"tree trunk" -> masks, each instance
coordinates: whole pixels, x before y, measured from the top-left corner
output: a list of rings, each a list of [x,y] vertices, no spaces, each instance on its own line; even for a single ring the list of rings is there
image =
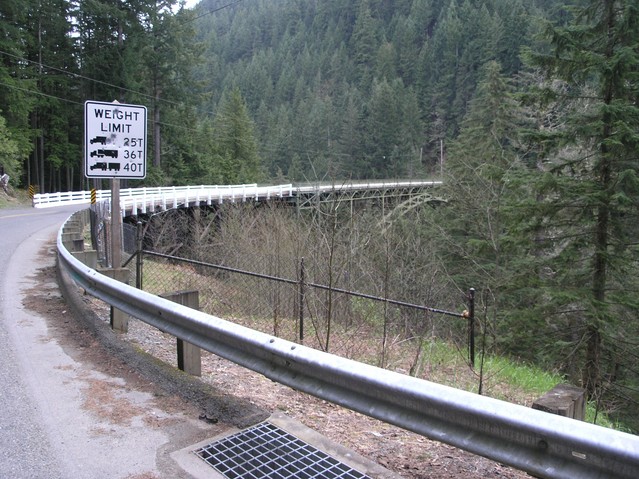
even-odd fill
[[[156,80],[154,87],[154,114],[153,129],[154,148],[153,167],[159,168],[161,164],[161,144],[160,121],[160,107],[161,89],[158,85],[158,83]]]
[[[594,242],[593,274],[592,291],[594,313],[590,317],[586,332],[586,358],[583,376],[583,386],[591,398],[600,384],[601,357],[602,339],[600,329],[601,320],[605,320],[607,276],[609,261],[608,252],[612,188],[612,153],[607,143],[613,134],[613,119],[608,108],[612,103],[614,95],[614,89],[613,80],[609,77],[603,76],[601,87],[603,101],[605,108],[602,117],[602,140],[599,148],[600,158],[596,170],[601,197],[597,210],[597,217]],[[606,0],[605,10],[607,31],[613,33],[615,26],[614,0]],[[614,35],[609,34],[605,54],[606,59],[611,59],[614,54]]]

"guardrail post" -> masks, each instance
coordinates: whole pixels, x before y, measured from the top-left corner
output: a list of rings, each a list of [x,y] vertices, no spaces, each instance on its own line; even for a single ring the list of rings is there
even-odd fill
[[[581,388],[567,384],[559,384],[540,398],[534,401],[532,408],[539,410],[566,417],[583,421],[585,418],[585,390]]]
[[[73,256],[79,260],[88,267],[93,269],[97,269],[98,255],[96,250],[85,250],[81,251],[77,251],[71,252]]]
[[[126,313],[112,306],[111,305],[110,318],[110,325],[113,330],[122,333],[127,333],[128,329],[129,315]],[[99,272],[104,275],[123,283],[128,284],[130,271],[125,268],[110,268],[101,270]]]
[[[75,219],[72,221],[68,221],[63,228],[62,237],[63,244],[64,244],[68,251],[74,252],[83,251],[84,247],[84,243],[82,235],[83,225],[80,220]]]
[[[201,376],[201,349],[177,337],[177,356],[178,368],[183,371],[194,376]],[[199,309],[199,292],[196,290],[190,290],[186,291],[180,291],[161,295],[161,297],[193,309]]]

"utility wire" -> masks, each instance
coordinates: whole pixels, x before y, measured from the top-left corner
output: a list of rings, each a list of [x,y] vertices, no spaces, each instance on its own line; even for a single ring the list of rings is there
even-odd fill
[[[35,61],[1,50],[0,54],[6,55],[19,61],[37,65],[52,71],[60,72],[73,78],[89,81],[115,89],[119,91],[134,94],[146,98],[152,101],[156,101],[155,97],[151,95],[107,82],[48,65]],[[242,2],[242,0],[237,0],[206,12],[192,19],[179,23],[181,25],[191,22],[203,17],[217,12]],[[49,95],[31,90],[28,90],[13,86],[15,88],[24,91],[42,96],[78,104],[79,102]],[[171,105],[180,107],[187,106],[183,103],[160,98],[159,101]],[[204,110],[200,110],[201,112],[213,115],[214,112]],[[2,83],[5,86],[12,87],[12,86]]]
[[[0,82],[0,85],[18,90],[23,92],[57,100],[81,106],[85,105],[84,103],[73,100],[44,93],[36,90],[32,90],[3,82]],[[184,130],[196,132],[199,131],[188,126],[173,124],[160,121],[161,122],[156,122],[162,126],[185,129]],[[155,121],[151,118],[147,118],[147,123],[151,125]]]
[[[237,0],[233,2],[232,2],[211,10],[205,12],[193,18],[185,20],[185,21],[179,23],[179,25],[182,25],[193,22],[199,19],[227,8],[238,4],[242,2],[242,0]]]
[[[20,61],[35,64],[49,70],[56,71],[72,77],[78,79],[86,80],[92,82],[113,88],[127,93],[131,93],[154,101],[156,99],[151,95],[133,90],[110,83],[92,78],[76,73],[68,71],[29,59],[0,50],[0,53]],[[160,101],[175,106],[184,106],[186,104],[160,98]],[[73,100],[64,100],[68,102]]]
[[[45,97],[62,101],[73,104],[82,105],[82,103],[74,100],[70,100],[65,98],[59,97],[41,92],[36,90],[32,90],[14,85],[8,84],[9,83],[0,82],[0,85],[4,86],[28,93]]]

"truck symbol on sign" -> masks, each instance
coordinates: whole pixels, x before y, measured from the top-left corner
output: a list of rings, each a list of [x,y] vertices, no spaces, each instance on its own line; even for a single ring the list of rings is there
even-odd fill
[[[107,141],[107,137],[105,136],[99,136],[92,138],[90,141],[91,144],[98,143],[103,144],[101,145],[106,145]]]
[[[98,162],[96,163],[90,167],[91,170],[98,169],[105,171],[109,170],[120,171],[120,163],[115,163]]]
[[[99,150],[92,151],[90,155],[92,157],[96,157],[101,158],[107,156],[107,157],[118,158],[118,150],[106,149],[97,149]]]

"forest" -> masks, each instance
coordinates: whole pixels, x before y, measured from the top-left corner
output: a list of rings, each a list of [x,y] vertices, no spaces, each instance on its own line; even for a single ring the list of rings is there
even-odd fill
[[[444,205],[398,208],[392,222],[404,238],[414,238],[409,249],[397,245],[392,255],[419,271],[438,271],[440,284],[459,292],[475,286],[488,350],[561,372],[631,430],[639,430],[639,317],[638,250],[639,150],[639,6],[634,2],[610,0],[203,0],[191,9],[173,0],[3,0],[0,6],[0,167],[16,189],[33,185],[40,193],[101,187],[83,177],[83,104],[88,100],[141,104],[148,108],[147,178],[130,182],[129,186],[343,181],[353,179],[442,178]]]

